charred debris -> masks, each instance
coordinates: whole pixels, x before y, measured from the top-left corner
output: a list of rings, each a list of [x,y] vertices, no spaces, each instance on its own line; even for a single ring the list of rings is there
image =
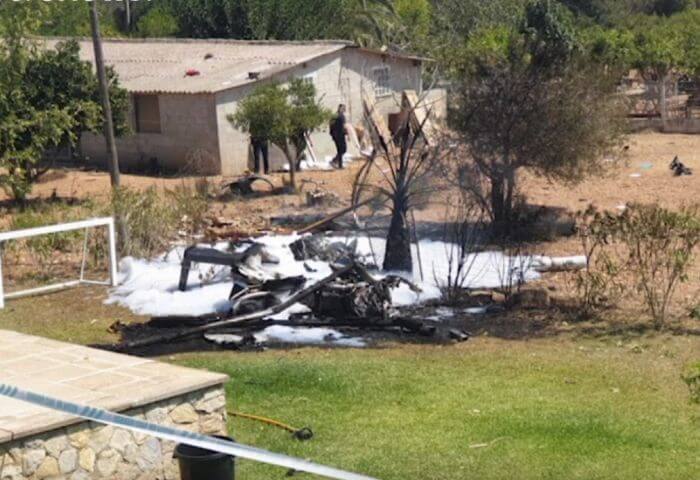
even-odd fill
[[[194,246],[187,248],[182,258],[179,290],[186,289],[190,266],[194,262],[222,265],[231,269],[230,308],[228,312],[195,316],[172,316],[154,317],[146,323],[125,324],[117,322],[111,328],[121,334],[121,342],[107,348],[117,351],[135,353],[176,349],[177,344],[186,344],[196,348],[203,347],[208,343],[228,349],[260,349],[267,345],[254,334],[274,325],[329,328],[347,335],[372,339],[396,339],[421,341],[466,341],[471,334],[446,322],[415,316],[413,308],[393,306],[391,289],[405,282],[413,291],[421,291],[418,286],[400,276],[390,275],[375,276],[371,272],[377,266],[367,264],[356,254],[356,243],[334,242],[321,235],[305,235],[289,245],[296,261],[301,261],[309,274],[316,272],[308,262],[312,260],[327,262],[332,273],[316,281],[305,276],[279,274],[272,278],[261,267],[265,264],[279,264],[280,260],[253,239],[233,241],[229,253],[210,248]],[[280,314],[296,303],[308,307],[304,313]]]

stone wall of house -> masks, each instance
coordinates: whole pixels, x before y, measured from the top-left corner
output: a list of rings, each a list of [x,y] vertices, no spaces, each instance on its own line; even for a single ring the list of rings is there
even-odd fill
[[[175,444],[143,434],[90,422],[82,422],[73,425],[0,445],[0,480],[37,480],[48,479],[87,480],[108,479],[131,480],[168,480],[180,478],[177,461],[172,458]],[[226,434],[226,402],[222,386],[198,391],[124,412],[124,414],[154,423],[211,435]]]

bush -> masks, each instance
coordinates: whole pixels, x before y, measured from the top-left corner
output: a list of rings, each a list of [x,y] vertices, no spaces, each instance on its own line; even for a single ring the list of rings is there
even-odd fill
[[[137,31],[140,36],[147,37],[165,37],[174,36],[179,30],[177,19],[169,12],[167,8],[156,7],[151,9],[143,16],[138,20],[137,27]]]
[[[611,307],[624,292],[625,284],[620,277],[622,266],[615,256],[606,248],[614,231],[614,220],[609,215],[599,213],[591,206],[585,211],[578,214],[577,231],[587,261],[584,269],[576,272],[575,283],[579,301],[579,313],[586,318],[594,317],[603,310]]]
[[[672,211],[656,205],[632,205],[623,214],[618,217],[615,235],[627,247],[627,267],[634,278],[636,290],[642,294],[647,307],[657,329],[665,323],[668,307],[678,283],[686,281],[689,268],[692,264],[694,250],[700,242],[700,212],[697,207],[681,209],[677,211]]]
[[[691,402],[700,403],[700,362],[697,362],[689,367],[686,372],[682,375],[682,379],[687,385],[689,389]]]
[[[660,328],[665,324],[668,309],[677,285],[687,280],[688,271],[693,261],[693,254],[700,241],[700,216],[698,207],[684,208],[674,212],[657,205],[637,205],[630,205],[621,215],[599,214],[590,210],[583,216],[589,220],[584,222],[582,239],[588,262],[587,268],[578,274],[577,283],[583,313],[590,313],[610,303],[610,292],[620,295],[625,291],[623,274],[629,275],[635,290],[640,294],[653,320],[655,328]]]
[[[199,232],[203,226],[208,208],[208,197],[201,187],[195,190],[183,184],[172,190],[166,190],[165,195],[159,195],[154,186],[142,192],[123,187],[113,193],[110,207],[119,224],[118,231],[119,250],[121,255],[148,258],[166,251],[179,233],[189,237]]]

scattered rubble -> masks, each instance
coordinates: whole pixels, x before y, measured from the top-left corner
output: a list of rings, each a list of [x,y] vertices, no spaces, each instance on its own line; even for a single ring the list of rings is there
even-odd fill
[[[302,191],[304,191],[304,186],[307,184],[311,184],[314,188],[305,191],[306,205],[310,207],[333,207],[339,205],[341,201],[340,197],[334,192],[332,192],[323,187],[323,182],[318,182],[304,178],[302,181]]]
[[[682,162],[680,160],[678,156],[675,156],[671,163],[670,163],[669,167],[673,172],[675,176],[692,175],[692,170],[688,167]]]
[[[236,180],[225,185],[234,195],[243,195],[245,196],[253,194],[257,192],[253,188],[253,184],[256,182],[266,183],[270,187],[270,191],[275,191],[275,187],[270,180],[262,176],[254,174],[250,174],[239,178]]]

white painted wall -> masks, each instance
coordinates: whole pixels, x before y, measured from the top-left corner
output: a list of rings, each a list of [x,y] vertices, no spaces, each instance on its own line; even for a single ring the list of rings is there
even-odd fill
[[[212,94],[164,94],[159,96],[161,123],[161,133],[135,133],[116,140],[121,164],[124,168],[148,169],[151,158],[156,158],[160,166],[171,171],[189,171],[193,163],[198,163],[198,173],[232,175],[240,174],[253,166],[248,135],[234,128],[225,117],[235,112],[239,101],[254,91],[254,85],[248,85]],[[391,88],[395,94],[378,98],[378,108],[385,116],[399,111],[400,92],[405,89],[421,90],[421,66],[411,60],[400,59],[352,48],[342,50],[313,60],[275,77],[277,81],[284,82],[293,77],[312,75],[321,103],[327,108],[335,112],[339,103],[347,104],[347,120],[356,125],[363,123],[362,88],[374,90],[372,68],[384,65],[390,66]],[[84,154],[89,157],[89,163],[106,165],[106,153],[104,137],[100,135],[84,134],[81,143]],[[317,156],[322,157],[335,155],[335,149],[326,124],[310,136]],[[286,164],[283,154],[277,148],[271,148],[271,167],[277,169]],[[357,154],[353,146],[349,144],[350,153]]]
[[[349,48],[314,60],[275,77],[277,81],[284,82],[293,77],[312,76],[321,103],[334,113],[341,102],[347,105],[347,120],[354,124],[360,124],[364,121],[361,99],[362,88],[373,89],[372,68],[378,66],[389,65],[391,69],[391,87],[399,96],[391,95],[378,99],[378,107],[384,115],[400,111],[400,91],[407,89],[421,90],[421,66],[409,60],[397,59]],[[222,174],[227,175],[241,174],[246,168],[253,168],[248,136],[234,128],[225,118],[235,112],[239,101],[254,90],[254,86],[245,86],[218,93],[216,97],[216,113],[219,129],[219,149],[221,153]],[[335,148],[325,124],[311,135],[314,151],[320,157],[335,155]],[[279,168],[286,164],[283,154],[277,148],[270,148],[271,168]],[[357,154],[353,146],[349,145],[349,152]]]
[[[159,105],[161,128],[161,133],[136,133],[133,111],[131,115],[132,134],[116,139],[120,165],[123,169],[148,169],[152,158],[156,158],[160,167],[170,171],[179,171],[189,165],[198,169],[198,173],[213,174],[219,173],[219,146],[217,137],[216,112],[214,94],[160,94]],[[104,136],[84,133],[81,140],[81,147],[90,164],[106,165],[106,150]]]

